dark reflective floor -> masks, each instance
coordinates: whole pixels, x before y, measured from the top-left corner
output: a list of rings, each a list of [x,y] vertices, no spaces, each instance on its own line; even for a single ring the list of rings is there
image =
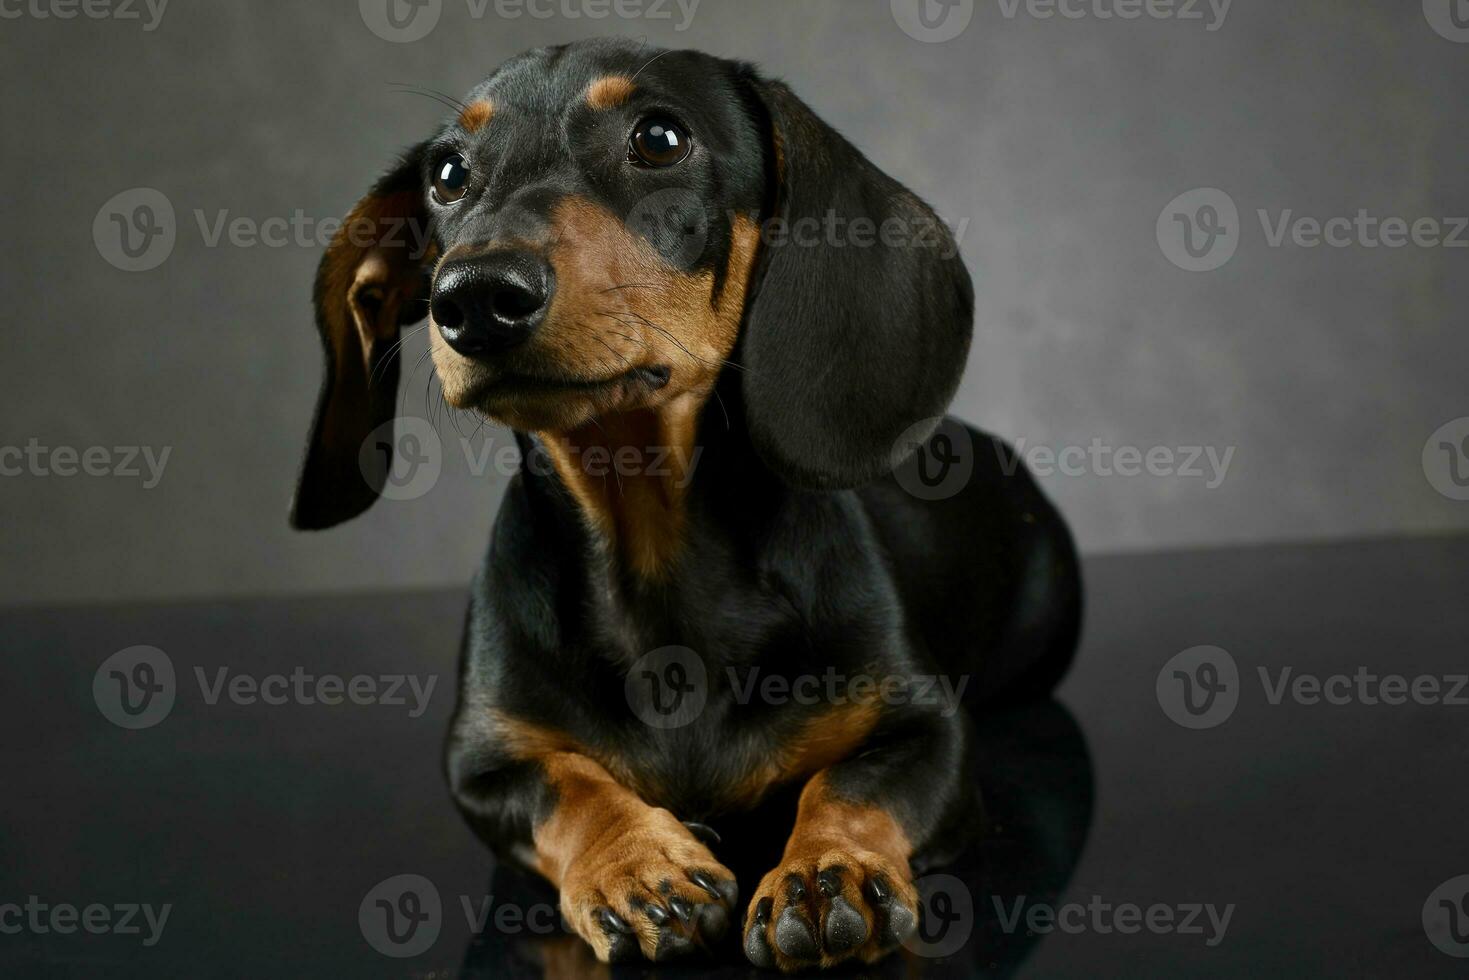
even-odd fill
[[[983,718],[975,774],[988,806],[989,831],[964,858],[925,880],[926,939],[866,976],[1466,975],[1469,934],[1469,872],[1469,704],[1454,678],[1469,673],[1469,539],[1109,557],[1088,562],[1089,616],[1083,654],[1055,701]],[[557,934],[550,890],[493,862],[457,819],[439,777],[439,744],[450,707],[461,593],[323,599],[5,611],[0,730],[0,976],[603,976],[577,943]],[[119,680],[164,682],[111,655],[138,644],[163,650],[174,673],[174,704],[156,725],[131,730]],[[423,920],[394,946],[379,898],[413,891]],[[735,957],[677,974],[752,975]],[[339,705],[314,701],[319,678],[342,677]],[[719,827],[726,837],[763,831],[737,822]]]

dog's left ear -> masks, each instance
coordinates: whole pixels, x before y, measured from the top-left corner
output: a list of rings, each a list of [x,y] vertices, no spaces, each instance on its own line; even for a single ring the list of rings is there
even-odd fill
[[[401,362],[392,349],[402,326],[427,316],[425,272],[432,250],[422,185],[421,146],[414,148],[357,203],[334,236],[318,267],[314,290],[316,323],[325,352],[325,373],[292,508],[291,524],[298,529],[325,529],[362,513],[379,497],[391,460],[377,447],[368,448],[367,466],[360,462],[365,441],[375,429],[393,418]]]
[[[928,205],[883,172],[817,116],[782,83],[747,77],[768,117],[770,141],[767,151],[774,200],[765,227],[764,271],[754,288],[741,341],[742,382],[751,437],[763,460],[795,486],[832,490],[862,485],[890,471],[913,450],[915,439],[898,440],[912,425],[942,416],[957,387],[971,340],[973,287],[952,235]]]

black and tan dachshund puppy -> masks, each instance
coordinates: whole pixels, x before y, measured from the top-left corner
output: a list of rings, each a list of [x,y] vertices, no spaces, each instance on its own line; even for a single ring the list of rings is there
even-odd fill
[[[1067,528],[1007,447],[944,416],[970,348],[973,292],[952,236],[923,201],[879,170],[784,86],[743,63],[615,40],[534,50],[507,63],[472,91],[455,119],[418,145],[357,206],[322,260],[314,295],[328,368],[292,517],[298,528],[326,528],[364,511],[383,485],[363,442],[394,414],[399,327],[429,315],[432,358],[447,401],[515,429],[523,466],[508,487],[469,609],[447,765],[453,796],[475,832],[499,853],[523,861],[557,886],[565,918],[602,960],[663,959],[737,941],[753,964],[785,970],[879,959],[911,934],[919,912],[914,873],[961,848],[975,820],[975,793],[965,782],[966,713],[917,691],[921,677],[966,684],[966,706],[1048,692],[1068,667],[1081,606],[1076,558]],[[771,845],[767,871],[741,906],[734,876],[711,850],[745,835]],[[968,478],[943,493],[909,492],[958,455],[968,446]],[[692,690],[699,710],[670,725],[651,712]],[[782,825],[745,815],[787,801]]]

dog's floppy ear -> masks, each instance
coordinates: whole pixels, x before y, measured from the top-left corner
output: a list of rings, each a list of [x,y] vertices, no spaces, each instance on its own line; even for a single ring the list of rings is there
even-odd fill
[[[912,425],[943,415],[962,375],[972,331],[973,295],[970,279],[950,232],[928,206],[886,174],[819,118],[782,83],[749,77],[770,127],[769,164],[774,193],[765,229],[764,271],[755,288],[741,341],[742,383],[752,441],[763,460],[793,485],[830,490],[861,485],[893,469],[929,431],[897,442]]]
[[[380,494],[390,463],[375,446],[368,452],[369,465],[359,463],[364,442],[372,431],[393,418],[400,362],[392,350],[401,326],[427,316],[425,273],[431,247],[420,170],[422,148],[415,147],[357,203],[334,236],[318,268],[314,289],[315,316],[325,353],[325,372],[291,514],[291,524],[300,530],[328,528],[363,512]]]

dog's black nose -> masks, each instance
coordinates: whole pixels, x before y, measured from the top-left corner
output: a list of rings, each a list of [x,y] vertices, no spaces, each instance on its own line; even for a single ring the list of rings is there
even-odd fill
[[[444,340],[456,351],[466,356],[488,355],[508,350],[523,342],[540,325],[549,307],[554,286],[552,269],[541,257],[529,252],[508,250],[450,260],[438,270],[431,294],[431,313]]]

